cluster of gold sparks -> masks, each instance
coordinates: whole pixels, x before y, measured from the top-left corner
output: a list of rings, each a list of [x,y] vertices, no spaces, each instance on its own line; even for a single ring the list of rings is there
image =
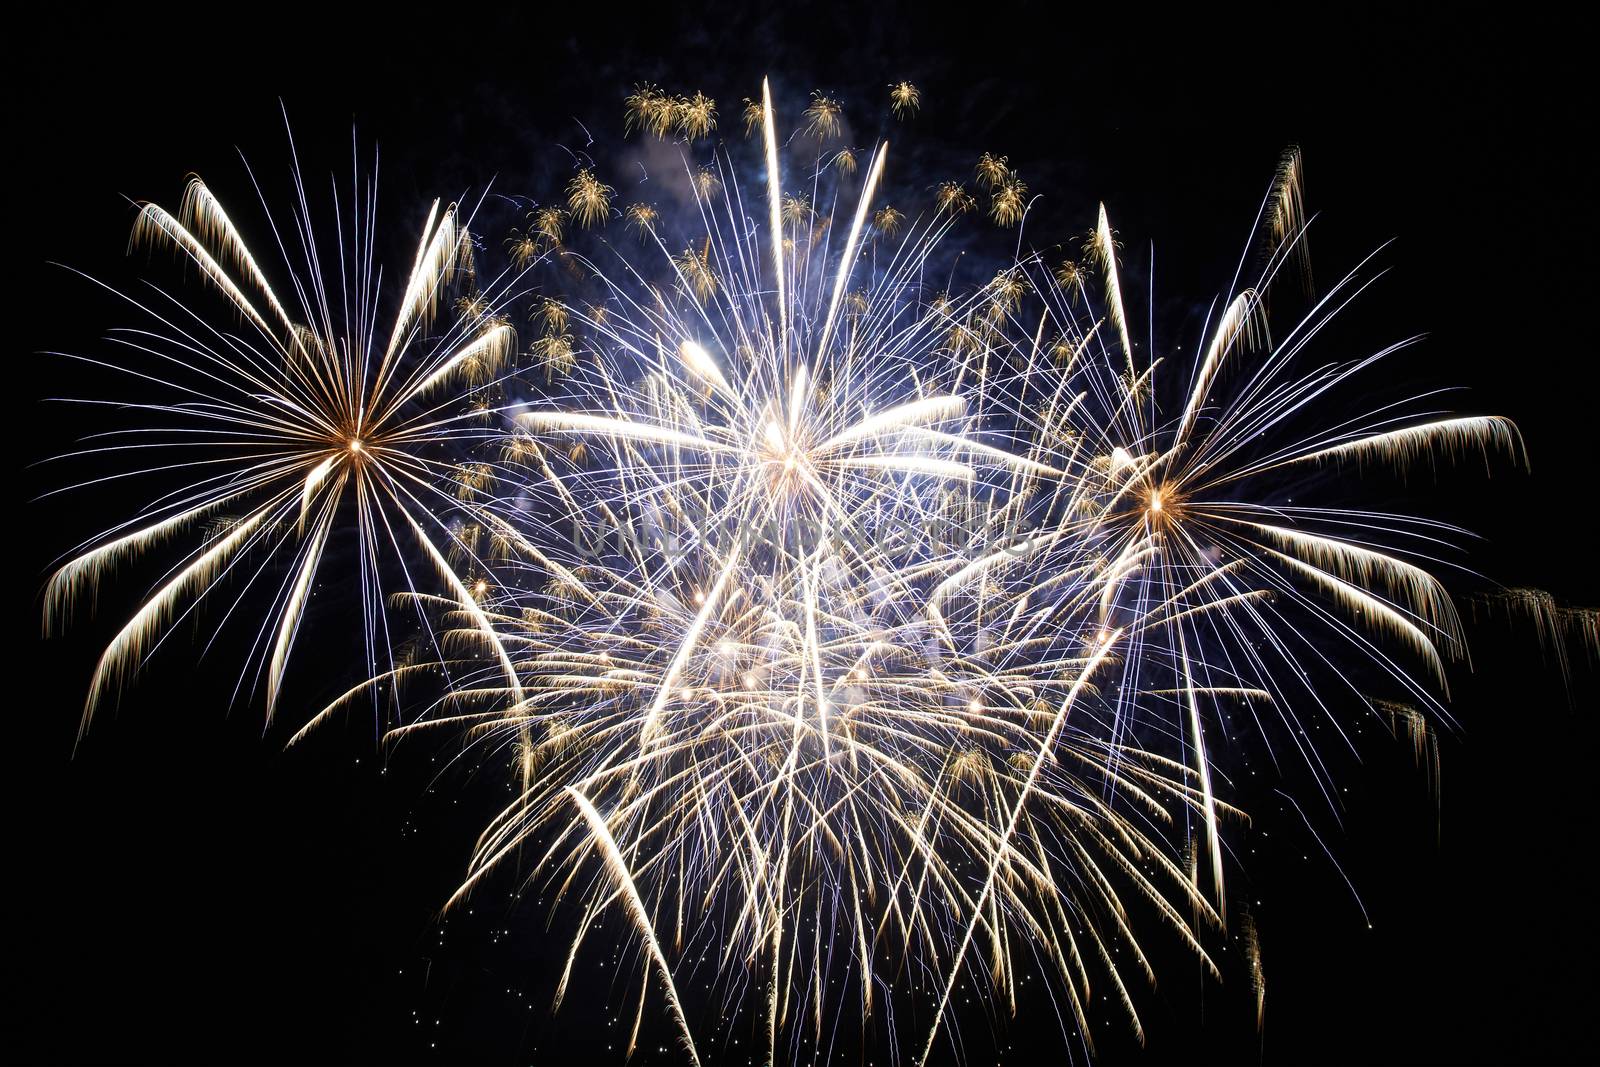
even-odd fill
[[[826,1055],[840,1012],[877,1026],[918,1065],[936,1056],[962,982],[1015,1011],[1020,971],[1046,966],[1075,1033],[1090,1040],[1090,1004],[1108,991],[1138,1033],[1135,984],[1156,980],[1143,943],[1159,929],[1220,977],[1215,950],[1228,929],[1225,836],[1246,817],[1219,796],[1214,759],[1238,716],[1300,722],[1323,705],[1306,680],[1341,647],[1400,694],[1369,706],[1427,751],[1428,724],[1462,634],[1449,595],[1418,559],[1446,528],[1401,516],[1290,503],[1256,491],[1278,476],[1472,453],[1520,456],[1516,429],[1499,417],[1404,417],[1392,408],[1322,426],[1314,404],[1379,357],[1302,368],[1301,352],[1363,282],[1348,277],[1281,333],[1268,328],[1267,292],[1305,245],[1296,155],[1280,170],[1261,213],[1253,278],[1215,305],[1194,360],[1142,349],[1125,303],[1114,233],[1102,206],[1081,263],[1022,257],[963,294],[945,293],[939,241],[977,201],[960,181],[941,184],[913,219],[880,199],[888,145],[846,150],[840,102],[814,93],[795,142],[850,196],[790,193],[770,92],[743,108],[766,186],[745,202],[723,147],[706,163],[689,155],[718,129],[715,101],[642,85],[626,98],[627,129],[682,142],[696,224],[674,238],[654,204],[613,208],[616,192],[588,167],[505,243],[511,267],[480,290],[459,208],[434,206],[398,298],[373,292],[370,231],[361,229],[348,273],[312,261],[284,298],[205,184],[191,183],[179,214],[144,206],[135,238],[177,250],[233,315],[225,327],[175,299],[124,343],[169,365],[175,400],[148,413],[193,460],[194,480],[71,559],[49,583],[51,619],[132,556],[187,535],[194,545],[110,642],[91,684],[91,712],[193,606],[228,583],[270,585],[258,646],[269,714],[329,545],[353,527],[372,647],[371,675],[302,726],[444,669],[449,690],[391,732],[450,729],[515,754],[517,797],[484,832],[458,900],[503,867],[554,885],[581,910],[556,1002],[598,916],[623,914],[641,946],[635,1038],[650,1003],[663,1005],[695,1063],[717,1009],[682,995],[684,969],[709,970],[726,999],[756,988],[769,1060]],[[496,313],[540,266],[566,266],[602,290],[596,300],[537,297],[530,343]],[[1025,222],[1029,191],[1005,156],[983,154],[972,177],[1002,227]],[[401,662],[383,651],[392,593],[419,607],[438,656]],[[568,230],[604,228],[615,216],[637,237],[608,273]],[[425,561],[400,590],[384,588],[384,556]],[[906,81],[888,91],[895,117],[915,115],[923,94]],[[1240,915],[1252,989],[1264,990],[1252,923]],[[452,324],[432,322],[444,292],[465,289]],[[349,295],[330,291],[323,278],[356,278]],[[520,379],[519,346],[541,373]]]

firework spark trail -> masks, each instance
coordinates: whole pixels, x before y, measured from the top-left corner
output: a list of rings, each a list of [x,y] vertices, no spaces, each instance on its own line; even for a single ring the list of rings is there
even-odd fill
[[[380,335],[371,243],[359,242],[351,294],[329,297],[302,192],[295,223],[308,247],[290,311],[210,190],[191,185],[181,218],[146,207],[135,235],[175,247],[245,325],[237,337],[182,301],[130,344],[162,369],[147,379],[187,399],[148,408],[151,417],[198,420],[196,479],[90,545],[52,578],[46,606],[54,623],[110,569],[209,520],[221,520],[123,626],[95,671],[89,710],[252,550],[289,557],[257,642],[270,716],[328,548],[354,515],[371,679],[350,688],[293,735],[444,669],[443,693],[390,731],[391,740],[442,728],[514,753],[522,790],[482,833],[454,904],[519,856],[583,905],[554,999],[561,1004],[591,921],[620,899],[691,1059],[699,1054],[673,963],[716,960],[707,993],[735,1001],[757,979],[769,1061],[800,1049],[805,1019],[825,1059],[853,992],[864,1042],[875,1019],[896,1030],[889,975],[926,975],[940,990],[919,1062],[956,1029],[952,992],[969,975],[1017,1011],[1020,952],[1051,959],[1077,1035],[1088,1043],[1091,971],[1105,976],[1141,1040],[1130,975],[1154,983],[1142,914],[1220,978],[1209,943],[1226,932],[1225,836],[1247,817],[1224,799],[1236,706],[1269,748],[1285,735],[1332,805],[1332,773],[1306,732],[1311,719],[1339,724],[1331,691],[1401,690],[1413,734],[1445,714],[1433,691],[1464,639],[1446,589],[1426,568],[1454,527],[1375,512],[1289,504],[1263,476],[1340,465],[1523,453],[1514,425],[1490,416],[1411,415],[1425,395],[1330,425],[1317,421],[1325,399],[1395,350],[1303,370],[1310,344],[1371,283],[1353,271],[1274,341],[1265,321],[1272,282],[1305,252],[1297,156],[1280,167],[1251,236],[1267,242],[1260,275],[1217,301],[1188,370],[1154,347],[1140,358],[1104,204],[1086,250],[1102,279],[1098,305],[1081,271],[1024,254],[968,289],[939,249],[972,197],[947,181],[925,214],[889,214],[886,141],[855,184],[838,101],[815,93],[796,143],[815,149],[807,193],[787,193],[770,83],[743,116],[760,140],[746,169],[725,144],[705,164],[691,154],[716,128],[716,101],[641,86],[627,99],[628,132],[681,139],[693,210],[685,233],[650,204],[620,210],[644,255],[604,240],[613,192],[593,159],[507,243],[517,268],[478,290],[460,210],[433,204],[389,329]],[[379,549],[391,549],[435,661],[394,654]],[[1004,157],[986,153],[976,170],[1001,226],[1017,222],[1026,190]],[[540,297],[527,367],[504,311],[547,266],[561,295]],[[740,172],[763,175],[765,219],[746,214]],[[434,334],[434,313],[449,285],[464,289],[457,321]],[[901,82],[889,94],[897,119],[916,113],[921,93]],[[605,878],[578,879],[595,855]]]
[[[580,792],[570,787],[567,792],[589,826],[596,842],[628,903],[629,914],[640,930],[660,975],[669,1004],[680,1029],[686,1050],[697,1067],[700,1061],[668,964],[661,950],[647,911],[639,896],[631,875],[603,818]]]
[[[974,905],[972,916],[955,951],[927,1039],[917,1062],[919,1067],[926,1063],[938,1034],[942,1020],[984,907],[992,894],[999,870],[1011,851],[1011,842],[1028,798],[1046,761],[1050,758],[1058,735],[1070,712],[1072,706],[1094,672],[1122,635],[1118,630],[1106,636],[1067,695],[1043,738],[1001,833],[982,888]]]
[[[769,80],[763,78],[762,95],[762,125],[767,167],[771,252],[779,315],[780,361],[787,366],[789,335],[789,305],[785,282],[783,247],[782,190],[778,147]]]

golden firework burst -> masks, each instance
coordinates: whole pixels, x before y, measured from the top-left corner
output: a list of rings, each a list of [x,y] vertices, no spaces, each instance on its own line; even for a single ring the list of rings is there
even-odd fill
[[[569,182],[567,187],[568,207],[574,220],[581,226],[588,227],[605,222],[611,200],[615,193],[613,188],[599,181],[591,169],[583,168],[578,171]]]
[[[918,87],[908,81],[902,80],[890,86],[890,101],[892,111],[896,118],[902,120],[914,116],[921,108],[921,93]]]

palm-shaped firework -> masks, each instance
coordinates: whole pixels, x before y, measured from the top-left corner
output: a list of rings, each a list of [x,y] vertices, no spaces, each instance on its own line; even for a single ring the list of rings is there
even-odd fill
[[[255,643],[265,668],[266,705],[271,716],[306,604],[333,536],[347,525],[357,541],[367,644],[388,640],[379,560],[386,550],[420,550],[422,562],[498,648],[497,638],[464,579],[447,558],[456,546],[443,517],[452,500],[444,494],[459,442],[483,434],[478,413],[463,407],[461,388],[495,378],[515,341],[511,326],[483,315],[465,314],[437,333],[430,327],[447,288],[472,274],[472,247],[455,205],[432,204],[413,263],[388,322],[379,317],[394,298],[379,291],[370,190],[326,263],[297,172],[299,198],[293,220],[302,270],[289,275],[292,297],[284,298],[208,185],[191,178],[178,216],[153,203],[140,207],[133,243],[173,249],[216,297],[191,303],[161,288],[137,304],[149,324],[114,335],[129,355],[114,367],[166,396],[142,407],[139,425],[99,436],[91,446],[96,458],[159,456],[117,477],[191,479],[153,496],[139,515],[106,532],[55,572],[47,592],[47,625],[57,622],[119,564],[178,537],[190,536],[193,545],[109,643],[94,673],[83,722],[170,628],[173,618],[218,591],[223,577],[236,576],[271,600]],[[517,683],[510,659],[499,653],[508,685]],[[294,258],[274,226],[283,259]],[[275,571],[262,558],[291,564]]]

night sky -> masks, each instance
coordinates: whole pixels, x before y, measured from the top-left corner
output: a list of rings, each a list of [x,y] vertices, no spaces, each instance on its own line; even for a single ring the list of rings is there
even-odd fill
[[[39,639],[40,589],[54,559],[125,511],[116,490],[34,500],[58,483],[46,464],[91,428],[44,397],[74,393],[78,371],[43,351],[91,352],[128,314],[56,263],[120,284],[139,274],[126,253],[132,198],[176,202],[189,172],[249,203],[239,150],[275,181],[288,167],[280,100],[307,173],[349,175],[352,124],[364,151],[378,145],[390,263],[411,255],[412,221],[432,198],[483,190],[550,200],[588,136],[620,142],[623,94],[639,80],[717,97],[725,136],[737,136],[737,103],[767,75],[794,110],[812,88],[839,95],[868,143],[889,82],[909,78],[924,90],[922,116],[893,129],[890,170],[908,185],[967,175],[980,150],[1005,152],[1043,200],[1029,224],[1032,243],[1075,246],[1105,200],[1142,286],[1154,247],[1157,330],[1191,338],[1210,298],[1226,284],[1282,149],[1302,146],[1318,279],[1335,277],[1384,241],[1388,276],[1331,340],[1370,349],[1421,332],[1429,339],[1387,370],[1382,389],[1462,386],[1443,406],[1512,416],[1525,434],[1533,471],[1444,473],[1377,490],[1404,505],[1481,533],[1463,562],[1493,581],[1551,589],[1566,604],[1600,604],[1593,532],[1595,208],[1592,69],[1580,29],[1551,17],[1341,8],[1321,16],[1234,7],[1173,22],[1155,8],[1115,16],[1056,5],[750,9],[636,13],[595,3],[528,16],[454,6],[422,15],[292,17],[261,9],[236,26],[203,10],[46,16],[13,32],[8,87],[12,245],[7,342],[14,375],[10,696],[4,755],[8,818],[4,1059],[41,1062],[619,1062],[637,984],[611,984],[627,932],[616,922],[594,935],[567,1006],[553,1019],[547,1008],[568,935],[536,894],[518,900],[508,877],[441,922],[479,829],[507,798],[505,774],[451,763],[460,747],[443,737],[384,752],[359,714],[286,753],[292,715],[263,733],[260,706],[230,702],[238,656],[169,647],[74,751],[81,699],[115,611],[49,642]],[[1472,670],[1456,669],[1439,810],[1407,747],[1374,730],[1340,767],[1344,823],[1328,839],[1372,919],[1275,791],[1303,786],[1290,772],[1229,797],[1261,818],[1237,891],[1256,897],[1268,986],[1263,1035],[1245,990],[1208,983],[1179,955],[1141,1005],[1149,1042],[1140,1050],[1115,1020],[1097,1038],[1104,1063],[1577,1062],[1596,1059],[1592,851],[1596,672],[1580,668],[1566,686],[1529,630],[1487,618],[1471,628]],[[992,1037],[1005,1065],[1064,1061],[1050,1006],[1036,999]],[[296,664],[294,695],[317,708],[349,685],[348,668],[327,649]],[[674,1062],[671,1027],[652,1012],[635,1063]],[[991,1063],[987,1018],[963,1019],[972,1064]],[[710,1063],[746,1063],[758,1046],[748,1041],[704,1053]],[[1469,594],[1487,584],[1459,572],[1449,583]],[[202,648],[216,620],[188,627]]]

